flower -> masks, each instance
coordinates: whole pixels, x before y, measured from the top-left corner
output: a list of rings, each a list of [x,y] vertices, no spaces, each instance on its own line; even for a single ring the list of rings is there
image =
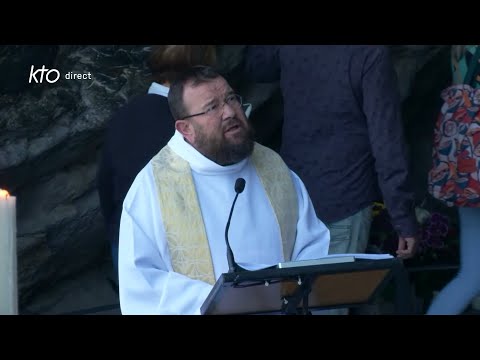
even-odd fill
[[[420,256],[430,254],[434,259],[438,258],[436,250],[448,248],[447,241],[449,232],[450,222],[448,217],[439,213],[432,213],[430,217],[423,223],[420,229],[419,244],[418,253],[419,251]]]
[[[445,136],[450,137],[456,135],[457,131],[457,123],[451,120],[446,120],[443,126],[443,132]]]

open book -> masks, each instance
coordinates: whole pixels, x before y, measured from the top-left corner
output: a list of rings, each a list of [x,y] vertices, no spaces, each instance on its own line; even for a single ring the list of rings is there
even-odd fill
[[[394,258],[389,254],[379,254],[351,253],[349,254],[331,254],[321,258],[315,259],[304,260],[284,262],[278,264],[276,268],[288,268],[297,267],[318,265],[325,264],[331,264],[340,263],[353,262],[357,259],[378,260]]]

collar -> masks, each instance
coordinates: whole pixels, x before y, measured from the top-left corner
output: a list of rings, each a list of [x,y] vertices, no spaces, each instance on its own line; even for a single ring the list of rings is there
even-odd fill
[[[148,94],[155,94],[160,95],[168,98],[169,88],[165,86],[155,82],[154,83],[153,81],[148,90]]]
[[[226,166],[222,166],[205,157],[184,139],[180,132],[175,131],[175,133],[168,143],[168,144],[174,152],[188,162],[189,162],[191,169],[196,172],[205,175],[210,175],[229,174],[238,172],[242,170],[248,162],[248,158],[245,159],[235,164]]]

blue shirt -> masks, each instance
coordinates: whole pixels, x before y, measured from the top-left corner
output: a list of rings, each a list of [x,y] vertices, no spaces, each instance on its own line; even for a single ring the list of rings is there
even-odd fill
[[[414,210],[414,195],[409,183],[407,158],[396,75],[387,48],[382,46],[338,45],[289,45],[281,46],[268,45],[247,47],[246,71],[255,81],[262,82],[280,81],[284,103],[284,121],[281,154],[286,162],[303,180],[311,197],[318,216],[322,221],[329,223],[341,220],[363,209],[374,201],[383,199],[398,233],[403,236],[415,236],[417,226]]]

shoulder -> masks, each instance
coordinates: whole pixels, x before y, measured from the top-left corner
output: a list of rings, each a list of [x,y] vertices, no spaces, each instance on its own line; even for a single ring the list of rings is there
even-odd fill
[[[350,45],[348,46],[353,54],[366,56],[374,54],[388,54],[390,51],[389,47],[384,45]]]
[[[111,117],[108,121],[106,128],[107,132],[116,138],[120,133],[134,131],[143,131],[143,128],[150,128],[149,124],[166,124],[170,125],[171,114],[169,108],[167,99],[164,96],[152,94],[145,94],[131,99],[128,103],[120,107]]]
[[[289,169],[289,171],[295,191],[297,195],[297,198],[300,203],[303,203],[306,198],[309,198],[309,195],[304,183],[301,179],[293,170]]]
[[[279,154],[270,148],[263,145],[257,142],[255,142],[254,149],[254,156],[261,156],[261,157],[273,159],[278,160],[283,162],[283,160]]]
[[[254,143],[255,148],[254,146],[255,151],[260,151],[268,153],[275,153],[274,151],[267,147],[257,142]]]
[[[356,73],[363,74],[369,72],[372,68],[383,73],[392,69],[393,69],[393,64],[391,50],[387,46],[377,45],[350,45],[350,70]]]
[[[267,168],[274,169],[280,174],[289,174],[295,184],[296,180],[300,180],[296,174],[290,169],[283,159],[278,153],[271,149],[258,143],[255,143],[254,151],[252,156],[253,160],[256,165],[260,165],[263,169],[265,164]]]
[[[391,53],[389,47],[382,45],[351,45],[347,47],[351,48],[350,49],[350,55],[363,63],[376,60],[380,58],[389,57]]]
[[[390,54],[390,50],[387,46],[381,45],[324,45],[312,47],[324,53],[326,58],[330,59],[329,66],[340,66],[344,69],[347,67],[352,74],[360,74],[364,72],[374,64],[389,59]]]

